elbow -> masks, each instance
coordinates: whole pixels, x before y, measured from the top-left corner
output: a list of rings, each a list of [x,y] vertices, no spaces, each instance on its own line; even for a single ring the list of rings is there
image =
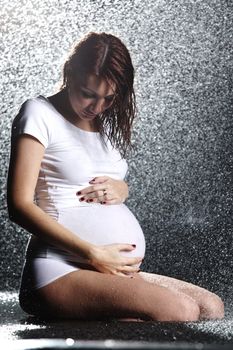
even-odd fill
[[[18,219],[20,218],[19,209],[18,211],[15,207],[8,205],[8,214],[9,220],[17,224],[18,224],[20,220]]]
[[[7,204],[8,210],[8,214],[9,220],[17,224],[21,225],[22,222],[26,212],[28,211],[28,208],[25,207],[28,206],[28,202],[27,204],[22,202],[22,203],[19,204],[14,202],[14,201],[8,199]]]
[[[15,223],[17,223],[18,210],[17,207],[18,207],[17,202],[14,197],[14,196],[11,195],[11,192],[8,187],[7,194],[7,204],[8,216],[9,220]]]
[[[20,216],[15,213],[9,213],[9,214],[8,216],[10,221],[12,222],[20,225],[21,222],[20,217]]]

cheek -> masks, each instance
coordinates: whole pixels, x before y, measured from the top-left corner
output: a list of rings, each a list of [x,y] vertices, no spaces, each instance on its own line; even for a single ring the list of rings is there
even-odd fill
[[[71,96],[70,100],[71,102],[72,107],[73,107],[76,111],[84,108],[88,105],[88,101],[80,96]]]

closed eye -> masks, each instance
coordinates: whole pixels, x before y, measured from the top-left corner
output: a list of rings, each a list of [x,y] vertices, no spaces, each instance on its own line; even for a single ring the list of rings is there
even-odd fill
[[[82,96],[85,98],[95,98],[95,96],[83,90],[81,90]]]
[[[112,95],[111,97],[107,97],[104,99],[108,102],[112,102],[114,97]]]
[[[91,99],[97,98],[97,96],[96,95],[89,92],[85,90],[81,89],[81,93],[84,98]],[[105,101],[108,103],[111,103],[114,99],[115,95],[110,95],[105,97]]]

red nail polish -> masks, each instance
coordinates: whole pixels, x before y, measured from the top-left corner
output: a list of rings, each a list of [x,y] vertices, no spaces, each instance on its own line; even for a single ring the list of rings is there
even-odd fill
[[[93,202],[93,199],[89,199],[88,202]]]
[[[136,248],[136,245],[134,244],[131,245],[135,248]]]
[[[81,191],[79,191],[75,194],[80,195],[81,195]]]
[[[84,197],[83,197],[78,200],[80,201],[84,201]]]
[[[106,202],[101,202],[101,204],[106,204]]]

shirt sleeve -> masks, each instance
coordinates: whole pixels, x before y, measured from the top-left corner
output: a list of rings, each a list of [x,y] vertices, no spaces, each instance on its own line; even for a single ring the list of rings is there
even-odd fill
[[[29,99],[22,105],[20,109],[18,114],[13,121],[12,126],[12,139],[22,134],[26,134],[30,135],[34,137],[46,148],[48,147],[50,136],[48,121],[49,122],[45,109],[43,109],[40,102],[35,101],[35,99]]]

